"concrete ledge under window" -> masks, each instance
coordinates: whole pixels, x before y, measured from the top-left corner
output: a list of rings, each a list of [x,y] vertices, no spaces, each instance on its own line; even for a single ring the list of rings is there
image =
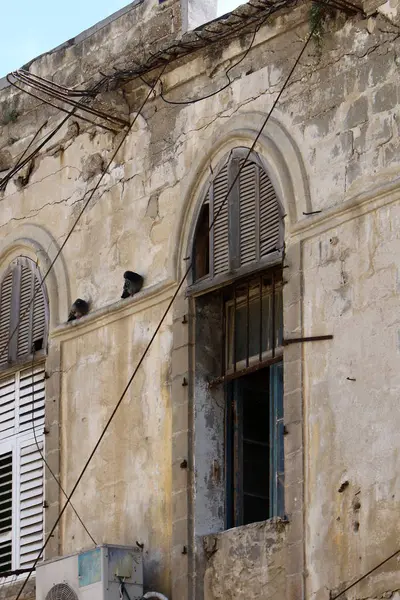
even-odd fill
[[[204,536],[203,541],[206,564],[204,582],[204,600],[216,600],[222,598],[229,600],[280,600],[285,597],[286,575],[286,545],[287,523],[278,518],[239,527],[216,534]]]
[[[15,599],[22,586],[25,579],[27,575],[23,574],[25,575],[13,576],[6,578],[0,578],[0,600],[10,600]],[[35,600],[36,588],[35,573],[30,578],[23,592],[20,597],[21,600]]]

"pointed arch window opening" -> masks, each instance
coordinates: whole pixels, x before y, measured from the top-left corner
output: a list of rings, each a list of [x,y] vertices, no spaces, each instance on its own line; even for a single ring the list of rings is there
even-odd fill
[[[0,351],[8,344],[8,348],[0,359],[0,369],[4,370],[14,365],[21,365],[32,359],[33,349],[37,358],[46,355],[47,346],[49,315],[48,301],[45,287],[42,283],[41,275],[36,263],[27,257],[18,257],[8,268],[0,284]],[[12,338],[11,334],[16,330]]]
[[[221,164],[218,171],[209,179],[195,228],[192,251],[193,281],[186,293],[195,298],[196,363],[200,381],[204,375],[209,392],[204,394],[203,382],[197,391],[217,423],[213,435],[220,440],[220,457],[224,462],[223,491],[216,485],[217,510],[224,515],[225,527],[229,528],[284,515],[283,370],[283,333],[282,264],[284,240],[283,211],[268,173],[260,157],[253,152],[244,163],[248,148],[235,148]],[[198,457],[200,470],[209,471],[202,463],[202,457]]]
[[[235,148],[221,164],[218,170],[209,181],[197,221],[192,250],[193,266],[192,284],[187,293],[214,285],[220,281],[224,282],[229,277],[233,279],[277,263],[282,259],[284,242],[283,211],[270,178],[262,161],[256,153],[252,153],[244,165],[247,148]],[[205,266],[205,247],[208,247],[208,260]],[[208,228],[204,225],[208,214]],[[234,185],[227,198],[228,192],[234,181]],[[243,167],[238,177],[238,171]]]

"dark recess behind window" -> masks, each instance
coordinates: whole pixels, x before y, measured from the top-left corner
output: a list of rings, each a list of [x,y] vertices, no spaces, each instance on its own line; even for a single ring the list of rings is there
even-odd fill
[[[202,207],[198,221],[195,237],[194,253],[195,257],[195,265],[194,280],[197,280],[209,274],[209,204],[205,203]]]

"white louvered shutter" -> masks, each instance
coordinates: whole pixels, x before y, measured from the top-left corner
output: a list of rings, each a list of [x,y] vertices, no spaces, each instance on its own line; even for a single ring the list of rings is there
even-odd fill
[[[257,240],[256,223],[257,201],[258,166],[254,163],[250,162],[246,162],[239,176],[239,220],[240,242],[240,265],[244,266],[257,260]],[[240,166],[241,168],[245,160],[240,160]]]
[[[272,184],[267,174],[260,168],[260,185],[259,190],[260,212],[259,216],[260,230],[260,258],[263,258],[276,249],[280,249],[281,241],[282,218],[280,213],[278,201]]]
[[[0,380],[0,439],[4,439],[14,434],[15,433],[16,417],[16,394],[15,375],[11,376]]]
[[[19,375],[19,432],[31,430],[33,426],[43,428],[44,424],[45,402],[45,374],[44,365],[34,368],[33,373],[31,368],[21,371]]]
[[[229,271],[229,254],[228,231],[229,224],[228,213],[228,201],[226,198],[228,191],[228,166],[225,166],[216,177],[212,185],[213,213],[213,227],[212,231],[213,249],[213,272],[214,276]]]
[[[31,350],[30,345],[30,326],[32,307],[30,304],[33,294],[33,273],[28,267],[22,266],[21,270],[20,291],[19,320],[18,333],[18,348],[17,355],[20,357],[30,354]]]
[[[10,271],[4,279],[1,286],[0,299],[0,351],[2,355],[0,359],[0,366],[8,363],[8,354],[7,350],[3,351],[8,344],[10,333],[11,310],[12,304],[13,271]]]
[[[12,567],[12,515],[13,485],[13,473],[12,450],[4,453],[0,454],[0,572],[9,571]]]
[[[20,443],[18,455],[19,475],[19,520],[18,529],[19,533],[17,542],[18,546],[19,567],[24,568],[32,566],[42,546],[43,540],[43,462],[35,440],[31,439]],[[43,450],[43,438],[38,436],[37,440],[41,453]]]

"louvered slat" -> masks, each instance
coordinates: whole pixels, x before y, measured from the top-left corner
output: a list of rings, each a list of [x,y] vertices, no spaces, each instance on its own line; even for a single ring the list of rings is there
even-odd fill
[[[213,256],[214,276],[226,272],[229,267],[228,221],[228,201],[226,197],[228,190],[228,168],[226,165],[216,177],[213,183],[213,248]]]
[[[240,199],[239,204],[240,240],[240,262],[241,266],[256,261],[257,257],[256,240],[256,198],[257,192],[256,188],[257,180],[257,174],[256,169],[258,168],[255,163],[247,162],[240,173],[239,182]],[[241,168],[245,160],[242,160],[240,164]]]
[[[22,266],[21,272],[20,297],[19,318],[20,318],[18,330],[18,349],[17,354],[19,358],[30,353],[29,341],[30,315],[32,308],[30,305],[33,293],[32,287],[33,281],[33,273],[28,267]]]
[[[26,369],[20,373],[19,408],[19,430],[20,432],[44,425],[45,409],[45,374],[44,367],[40,366],[35,368],[32,374],[32,369]]]
[[[0,380],[0,439],[3,439],[15,433],[15,411],[16,407],[15,400],[15,374],[13,376]]]
[[[3,353],[0,359],[0,366],[6,364],[8,360],[8,352],[3,350],[8,344],[10,333],[10,325],[11,315],[12,297],[13,271],[10,271],[4,279],[1,286],[0,305],[0,352]]]
[[[280,244],[280,234],[282,225],[282,221],[279,209],[278,201],[272,184],[268,176],[264,171],[260,170],[260,257],[263,258],[275,249],[278,249]]]
[[[10,571],[12,567],[12,545],[11,541],[6,541],[1,543],[0,544],[0,573]]]
[[[37,276],[35,279],[35,296],[33,306],[33,319],[32,338],[32,342],[37,342],[40,340],[44,340],[46,319],[45,299],[44,295],[43,288]]]
[[[12,526],[12,487],[13,483],[12,470],[12,451],[0,455],[0,533],[4,533],[11,530]],[[1,568],[1,562],[0,564],[0,570]]]
[[[42,545],[43,537],[43,465],[40,453],[34,442],[21,448],[20,453],[20,514],[19,557],[20,567],[27,567],[32,565]],[[38,441],[40,450],[42,450],[42,438]]]

